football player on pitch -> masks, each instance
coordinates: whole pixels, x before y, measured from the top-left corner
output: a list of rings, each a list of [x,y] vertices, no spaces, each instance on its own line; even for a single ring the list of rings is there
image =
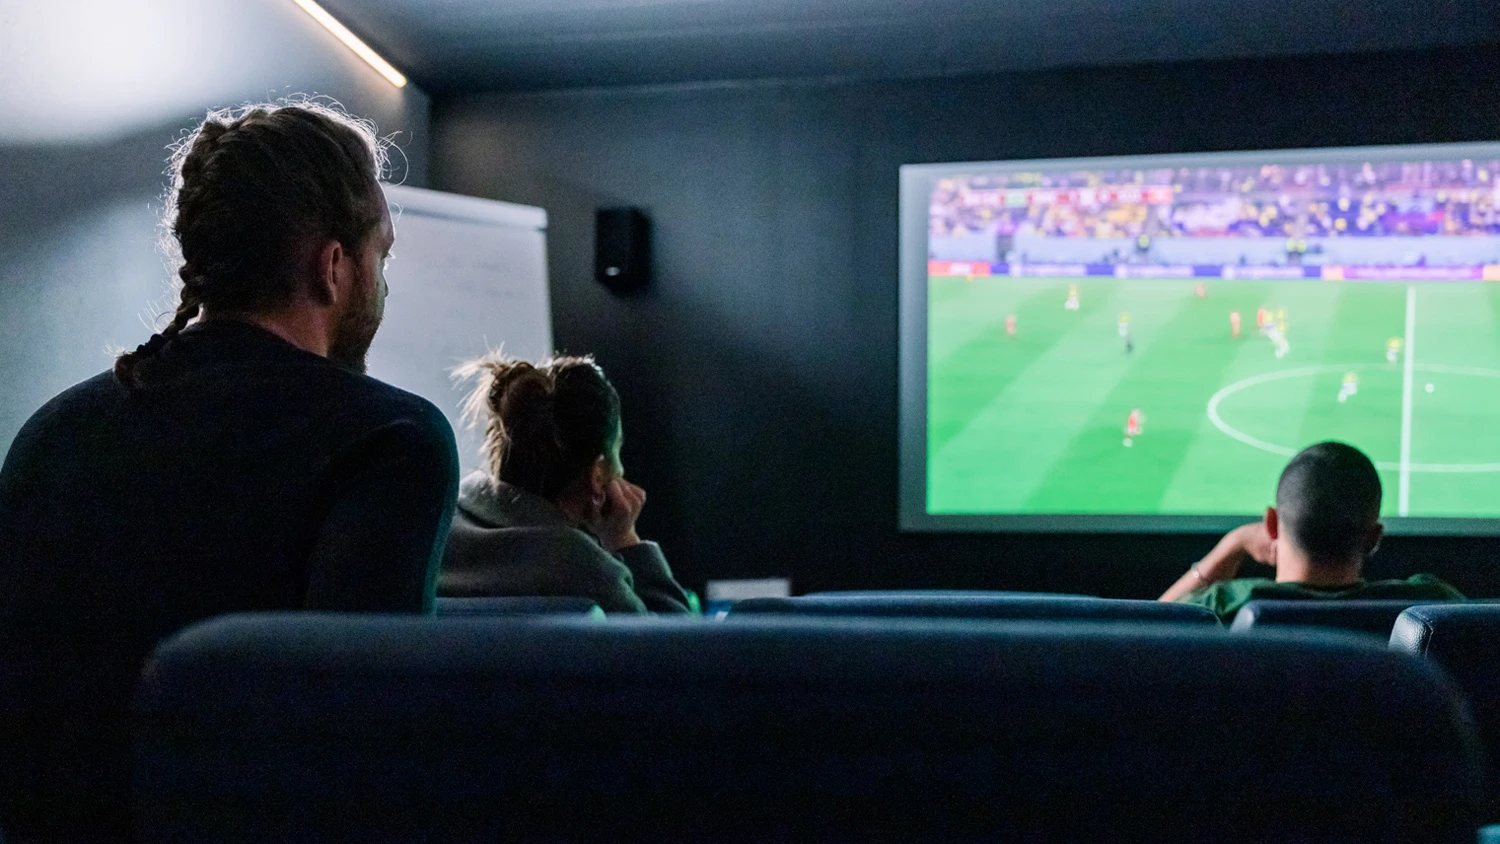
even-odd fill
[[[1286,313],[1284,309],[1278,311],[1274,319],[1268,318],[1261,328],[1261,333],[1272,341],[1275,350],[1275,356],[1279,359],[1284,357],[1290,350],[1289,343],[1286,338]]]
[[[1386,358],[1389,363],[1394,364],[1398,362],[1404,343],[1402,337],[1392,337],[1387,341],[1386,348]]]
[[[1358,390],[1358,377],[1355,372],[1349,371],[1343,378],[1342,384],[1338,396],[1338,401],[1342,403],[1346,402],[1348,398],[1356,394]]]
[[[1141,435],[1143,431],[1144,416],[1139,408],[1132,410],[1128,416],[1125,428],[1125,437],[1123,441],[1124,446],[1129,447],[1133,445],[1133,438]]]
[[[1068,296],[1064,304],[1065,310],[1074,311],[1080,310],[1079,288],[1077,284],[1070,284],[1068,290]]]

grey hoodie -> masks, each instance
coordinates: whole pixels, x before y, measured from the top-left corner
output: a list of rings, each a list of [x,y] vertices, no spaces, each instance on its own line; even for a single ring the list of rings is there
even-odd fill
[[[572,524],[558,507],[536,494],[493,478],[480,470],[463,478],[438,583],[441,597],[518,596],[582,596],[594,600],[606,613],[691,613],[686,593],[675,580],[658,544],[646,541],[611,554],[590,534]]]

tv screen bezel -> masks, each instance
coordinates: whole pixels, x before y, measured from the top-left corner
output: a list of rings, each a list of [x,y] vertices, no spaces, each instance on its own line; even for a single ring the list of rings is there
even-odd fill
[[[898,529],[903,532],[1097,533],[1179,534],[1223,532],[1261,517],[1261,513],[1222,515],[1094,514],[932,514],[927,511],[927,320],[929,204],[934,181],[957,174],[985,174],[1053,169],[1143,169],[1168,167],[1314,164],[1324,161],[1346,161],[1351,155],[1372,162],[1500,155],[1500,142],[1397,145],[1072,158],[908,164],[899,170],[899,397],[898,420],[899,458]],[[1500,536],[1500,518],[1384,517],[1387,534],[1411,536]],[[1266,490],[1267,505],[1272,504],[1272,490]]]

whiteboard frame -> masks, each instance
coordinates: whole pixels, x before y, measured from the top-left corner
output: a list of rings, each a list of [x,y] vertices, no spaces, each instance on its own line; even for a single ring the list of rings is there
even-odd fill
[[[412,212],[420,215],[531,230],[546,231],[548,222],[546,211],[541,208],[408,186],[382,183],[387,199],[398,213]]]

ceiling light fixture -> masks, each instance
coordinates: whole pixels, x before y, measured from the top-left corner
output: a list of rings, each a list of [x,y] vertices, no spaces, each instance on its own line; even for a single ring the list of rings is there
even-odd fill
[[[398,71],[313,0],[294,0],[302,9],[395,86],[399,88],[407,84],[407,78]]]

